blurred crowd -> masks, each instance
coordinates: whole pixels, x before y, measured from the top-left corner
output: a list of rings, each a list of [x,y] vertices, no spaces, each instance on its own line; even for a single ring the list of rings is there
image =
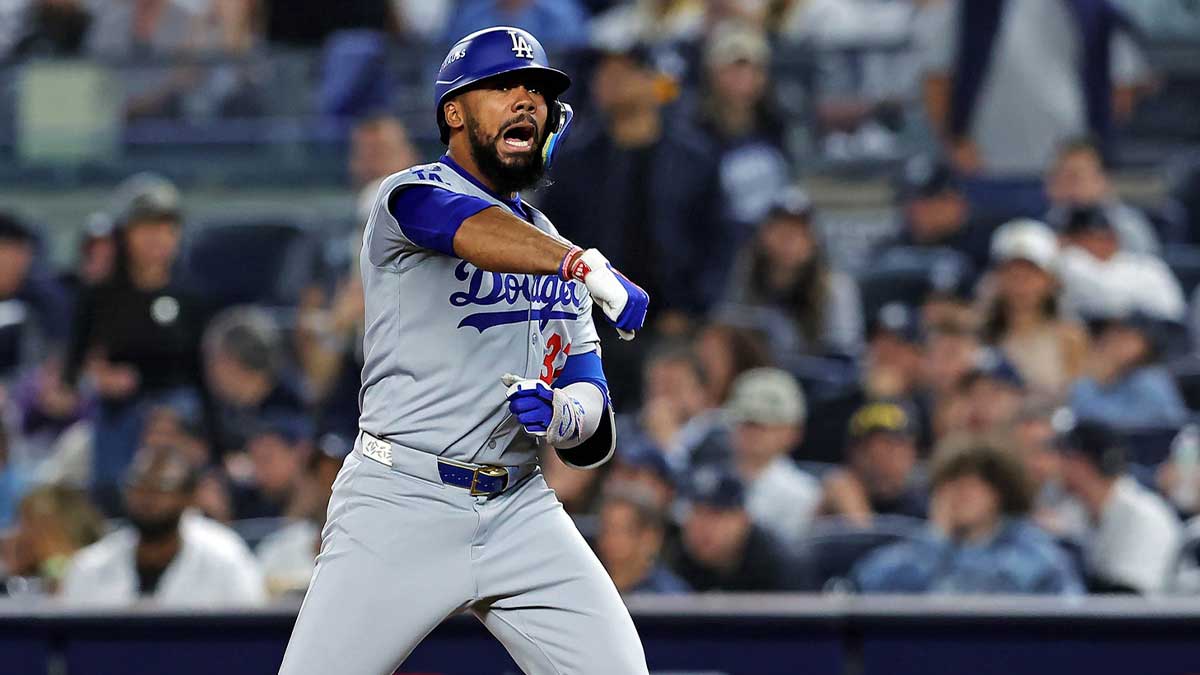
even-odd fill
[[[1113,139],[1155,80],[1142,46],[1200,30],[1196,4],[1169,0],[368,0],[340,3],[292,0],[0,0],[0,59],[251,53],[267,44],[325,46],[365,31],[436,51],[472,30],[501,23],[524,27],[579,64],[569,99],[583,111],[547,186],[531,197],[572,241],[599,249],[651,293],[650,326],[632,344],[606,338],[603,357],[619,421],[614,461],[594,471],[571,470],[547,452],[542,469],[622,592],[815,591],[910,593],[1200,592],[1200,469],[1196,360],[1199,265],[1180,266],[1171,251],[1200,242],[1196,163],[1179,191],[1137,205],[1123,200],[1113,179]],[[6,529],[0,559],[8,595],[58,594],[69,601],[251,604],[306,588],[334,479],[356,436],[363,298],[354,264],[324,265],[313,250],[356,250],[358,238],[240,223],[195,229],[175,183],[149,172],[123,181],[83,228],[69,268],[49,264],[45,226],[20,216],[20,204],[0,205],[0,522]],[[781,43],[840,44],[896,40],[912,46],[910,59],[864,57],[857,74],[877,82],[872,99],[825,97],[820,116],[831,147],[887,145],[898,96],[919,100],[931,132],[926,149],[895,166],[889,235],[874,241],[858,269],[840,265],[830,242],[855,224],[826,211],[795,175],[785,107],[778,105],[772,61]],[[347,140],[347,189],[369,206],[381,179],[426,157],[401,119],[369,106],[356,115]],[[255,73],[252,66],[145,82],[130,115],[181,105],[231,105]]]

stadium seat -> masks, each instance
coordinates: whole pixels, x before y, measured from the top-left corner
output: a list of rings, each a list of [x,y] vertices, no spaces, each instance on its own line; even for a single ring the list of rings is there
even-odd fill
[[[892,302],[899,302],[912,307],[919,306],[933,286],[933,280],[938,276],[965,275],[973,274],[973,265],[964,253],[948,248],[897,247],[886,250],[860,274],[858,280],[865,317],[874,317],[882,306]]]
[[[281,517],[265,517],[263,518],[248,518],[231,522],[230,526],[247,544],[253,550],[268,536],[281,529],[288,524],[288,519]]]
[[[871,526],[864,528],[851,524],[839,517],[819,519],[812,524],[807,534],[798,546],[797,552],[801,567],[801,576],[805,589],[814,591],[839,589],[857,562],[873,551],[884,546],[913,537],[927,525],[924,520],[900,516],[876,516]]]
[[[1168,179],[1171,193],[1182,209],[1186,227],[1189,235],[1188,240],[1194,242],[1200,242],[1200,151],[1194,151],[1174,161],[1168,171]]]
[[[1171,361],[1167,366],[1171,373],[1188,409],[1194,411],[1200,411],[1200,357],[1194,355]]]
[[[1022,217],[1033,218],[1041,218],[1047,211],[1049,206],[1041,177],[1029,177],[999,178],[968,178],[963,180],[963,188],[975,217],[1000,222]]]
[[[1179,430],[1175,427],[1151,427],[1140,429],[1126,430],[1121,433],[1127,452],[1127,461],[1133,464],[1138,464],[1153,468],[1169,457],[1172,443]]]
[[[780,366],[795,376],[800,383],[809,402],[826,401],[843,394],[856,385],[859,379],[859,369],[853,361],[838,358],[794,354],[780,359]]]
[[[256,303],[271,306],[293,306],[304,288],[317,278],[321,250],[317,237],[300,225],[276,219],[260,219],[216,223],[200,227],[187,243],[184,256],[184,268],[189,278],[209,300],[221,308],[242,303]]]
[[[1189,297],[1200,284],[1200,246],[1185,244],[1176,244],[1164,247],[1163,258],[1178,280],[1185,295]]]
[[[803,460],[805,461],[796,461],[797,467],[809,474],[819,479],[823,478],[828,472],[840,466],[834,463],[826,462]]]

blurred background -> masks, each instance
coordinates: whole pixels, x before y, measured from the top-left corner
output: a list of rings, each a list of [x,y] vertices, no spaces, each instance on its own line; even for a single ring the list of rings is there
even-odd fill
[[[545,474],[633,608],[654,667],[736,673],[1196,673],[1200,656],[1179,638],[1200,616],[1200,428],[1200,2],[1183,0],[0,0],[0,580],[0,655],[20,673],[210,672],[241,647],[251,673],[273,670],[312,570],[331,484],[356,435],[363,295],[355,266],[361,226],[382,177],[439,155],[431,81],[449,45],[479,27],[514,24],[534,33],[575,81],[565,96],[578,115],[548,187],[529,197],[576,243],[597,247],[651,293],[650,327],[632,344],[605,337],[605,363],[619,418],[617,457],[598,471],[576,472],[545,456]],[[476,627],[453,622],[413,657],[428,672],[516,672],[497,652],[494,667],[455,663],[463,646],[491,655],[498,648]],[[1047,624],[1081,634],[1076,644],[1036,639]],[[930,652],[948,624],[965,633]],[[746,601],[712,591],[781,594]]]

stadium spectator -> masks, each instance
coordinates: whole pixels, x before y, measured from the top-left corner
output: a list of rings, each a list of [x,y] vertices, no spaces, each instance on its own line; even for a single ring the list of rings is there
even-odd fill
[[[1023,462],[1034,491],[1034,499],[1030,516],[1037,525],[1054,536],[1069,540],[1079,540],[1085,533],[1088,526],[1087,514],[1081,503],[1065,490],[1062,479],[1062,458],[1056,444],[1055,416],[1070,415],[1068,409],[1056,407],[1043,400],[1032,398],[1027,400],[1015,423],[1012,436],[1014,449]]]
[[[661,559],[667,527],[666,511],[652,492],[639,485],[614,481],[606,489],[599,515],[599,531],[596,546],[598,556],[622,594],[639,593],[679,594],[689,591],[688,585],[666,566]]]
[[[970,321],[950,319],[929,324],[921,366],[921,382],[935,401],[940,401],[955,393],[963,379],[978,364],[984,349],[978,331]]]
[[[563,224],[563,235],[606,251],[613,264],[657,298],[657,331],[677,335],[687,324],[687,318],[707,311],[721,289],[730,257],[733,233],[723,208],[715,149],[701,133],[677,117],[665,118],[663,109],[668,101],[666,77],[655,65],[645,45],[615,45],[600,55],[591,83],[592,98],[603,124],[600,128],[580,129],[555,163],[553,185],[546,192],[543,204],[548,217]],[[693,274],[690,265],[699,260],[707,261],[703,275]]]
[[[683,550],[674,570],[696,591],[775,591],[791,589],[797,585],[795,564],[785,547],[767,532],[752,521],[745,507],[745,487],[733,471],[719,465],[710,465],[693,471],[689,481],[687,514],[683,522]]]
[[[321,544],[321,533],[325,523],[333,484],[345,457],[341,455],[342,447],[334,445],[329,447],[321,447],[313,453],[307,464],[303,489],[295,492],[287,510],[290,516],[288,524],[270,534],[260,542],[256,549],[256,556],[262,568],[269,594],[273,596],[289,594],[303,594],[307,588],[315,566],[315,559]]]
[[[958,384],[957,393],[961,398],[961,421],[959,425],[949,424],[945,430],[978,439],[982,439],[1005,433],[1016,419],[1020,411],[1027,393],[1026,384],[1012,363],[1001,354],[993,350],[981,351],[975,365]]]
[[[1184,531],[1184,541],[1179,558],[1172,571],[1172,577],[1169,582],[1170,590],[1178,594],[1183,593],[1193,595],[1200,594],[1200,518],[1192,517],[1187,521]]]
[[[706,375],[697,357],[686,346],[666,345],[649,354],[644,370],[643,402],[639,410],[618,416],[617,423],[619,452],[652,457],[661,456],[664,461],[677,450],[677,436],[691,421],[702,416],[713,407],[706,386]]]
[[[1032,494],[1020,461],[1007,451],[984,446],[950,450],[936,460],[931,472],[930,531],[924,535],[880,549],[856,565],[851,576],[859,590],[872,593],[1031,594],[1075,594],[1083,592],[1083,585],[1070,561],[1054,542],[1028,519]]]
[[[287,381],[284,369],[284,343],[273,319],[263,310],[250,306],[229,309],[213,319],[205,331],[203,342],[204,368],[213,408],[212,420],[215,452],[220,456],[245,449],[248,435],[264,416],[296,416],[304,412],[304,404],[298,391]]]
[[[1087,348],[1087,334],[1076,322],[1065,320],[1059,297],[1060,289],[1057,278],[1058,242],[1053,232],[1044,224],[1030,220],[1016,220],[1002,226],[992,237],[992,277],[995,287],[984,329],[986,340],[999,349],[1017,369],[1032,391],[1049,396],[1063,396],[1069,384],[1081,373]]]
[[[725,22],[714,28],[707,42],[704,55],[705,80],[697,112],[698,127],[716,142],[720,153],[719,170],[724,199],[732,218],[739,226],[738,239],[745,239],[766,216],[772,201],[790,182],[790,165],[783,151],[784,122],[775,110],[770,97],[770,47],[763,32],[740,23]]]
[[[948,249],[960,252],[976,270],[983,269],[988,262],[989,231],[985,224],[974,222],[970,206],[952,167],[944,161],[928,155],[919,155],[906,161],[897,179],[896,196],[902,231],[897,236],[879,247],[884,259],[876,261],[877,266],[887,264],[887,249],[901,248],[921,250]]]
[[[1158,255],[1161,251],[1161,244],[1156,233],[1144,214],[1121,200],[1112,186],[1105,158],[1097,141],[1089,138],[1067,140],[1060,147],[1046,174],[1046,192],[1051,204],[1051,212],[1046,218],[1051,222],[1061,221],[1061,212],[1076,208],[1096,208],[1102,210],[1118,236],[1122,250],[1143,254]]]
[[[109,492],[127,467],[136,448],[143,417],[149,403],[171,401],[178,405],[199,407],[199,341],[206,314],[202,302],[176,274],[182,218],[177,189],[163,178],[141,173],[122,184],[116,192],[123,203],[116,236],[118,243],[116,267],[110,281],[86,290],[79,299],[63,379],[78,388],[83,374],[100,401],[95,421],[92,479],[100,493]]]
[[[46,485],[33,489],[21,498],[17,511],[17,523],[7,547],[8,554],[3,562],[9,576],[37,580],[43,593],[54,594],[58,590],[71,558],[76,552],[100,539],[105,531],[104,520],[82,492],[65,486]]]
[[[119,529],[77,553],[71,561],[62,586],[62,599],[71,604],[131,604],[140,599],[164,606],[220,606],[261,604],[266,597],[261,570],[247,547],[233,531],[190,510],[197,472],[180,450],[168,448],[145,448],[138,453],[124,490],[130,525]]]
[[[831,268],[822,249],[814,220],[814,208],[806,193],[798,188],[788,188],[773,196],[765,221],[734,261],[725,301],[741,307],[757,308],[782,315],[794,329],[796,350],[811,354],[857,355],[862,346],[863,334],[862,308],[857,286],[851,277]]]
[[[1063,241],[1060,259],[1060,277],[1065,289],[1064,299],[1070,309],[1081,315],[1089,317],[1112,317],[1139,311],[1161,318],[1182,321],[1186,310],[1186,303],[1180,286],[1169,267],[1160,259],[1151,255],[1121,250],[1119,238],[1105,212],[1093,207],[1066,210],[1055,224]]]
[[[88,0],[91,22],[84,42],[84,51],[91,58],[120,60],[125,114],[130,119],[175,115],[181,112],[181,105],[197,78],[196,70],[170,61],[190,58],[196,55],[203,29],[201,8],[185,0],[129,0],[118,2]]]
[[[400,119],[390,114],[375,114],[357,121],[351,132],[348,165],[352,189],[359,191],[392,174],[410,167],[418,161],[418,155],[410,140],[406,127]],[[378,185],[369,193],[373,199]]]
[[[770,365],[772,360],[769,351],[759,336],[750,330],[723,323],[709,323],[698,332],[694,340],[694,349],[704,376],[708,403],[721,406],[727,399],[736,376],[750,369]]]
[[[892,302],[882,306],[869,323],[867,349],[859,364],[858,383],[846,392],[814,403],[814,409],[808,420],[805,437],[795,455],[798,460],[832,463],[843,463],[846,458],[846,433],[851,417],[869,402],[882,399],[901,401],[913,411],[920,447],[927,446],[930,409],[930,401],[924,390],[924,334],[919,316],[913,308],[898,302]]]
[[[265,413],[257,421],[257,428],[247,436],[244,457],[231,457],[226,463],[232,478],[232,504],[235,519],[240,519],[284,516],[297,498],[302,497],[305,483],[304,469],[312,459],[314,453],[311,425],[305,416]]]
[[[1091,133],[1105,140],[1115,125],[1132,114],[1136,86],[1144,79],[1146,67],[1120,14],[1105,0],[1090,2],[1044,2],[1040,0],[953,0],[943,3],[931,3],[925,11],[935,13],[924,36],[924,96],[927,115],[959,170],[992,174],[1039,175],[1048,164],[1056,147],[1067,139]]]
[[[13,214],[0,212],[0,390],[16,376],[40,363],[49,354],[61,349],[69,328],[69,308],[65,292],[56,281],[40,273],[35,262],[36,239],[33,231]]]
[[[813,517],[821,497],[821,485],[815,478],[801,470],[788,455],[801,439],[806,413],[804,394],[792,376],[785,371],[772,368],[759,368],[745,372],[735,381],[725,412],[732,426],[733,463],[746,489],[745,506],[752,520],[785,545],[794,545],[805,531]]]
[[[928,284],[921,302],[920,311],[921,323],[931,332],[938,325],[954,325],[974,328],[982,324],[981,314],[976,291],[977,284],[976,271],[964,265],[946,264],[935,263],[929,267]]]
[[[511,26],[521,28],[535,35],[544,36],[543,45],[551,51],[564,51],[585,46],[588,40],[586,25],[587,15],[578,0],[462,0],[453,14],[442,40],[448,45],[475,31],[495,26]]]
[[[871,322],[869,333],[869,340],[862,380],[863,400],[884,398],[895,399],[915,399],[921,384],[923,343],[925,338],[920,319],[912,308],[899,303],[889,303],[881,308]]]
[[[1188,418],[1188,412],[1174,380],[1163,364],[1163,354],[1169,326],[1161,320],[1136,312],[1127,316],[1098,322],[1098,334],[1089,355],[1084,377],[1075,382],[1070,391],[1070,405],[1080,417],[1103,420],[1120,429],[1134,429],[1158,426],[1179,427]]]
[[[923,518],[926,514],[928,497],[923,473],[919,466],[912,417],[902,406],[891,402],[873,402],[864,406],[851,417],[847,434],[846,465],[830,471],[824,477],[820,514],[839,515],[856,524],[869,525],[875,514],[895,514]]]
[[[92,16],[85,0],[34,0],[21,8],[24,16],[11,18],[18,24],[9,55],[15,59],[52,56],[56,57],[77,56],[82,51],[85,38],[92,22]]]
[[[649,494],[659,508],[666,510],[673,504],[676,493],[676,476],[665,455],[656,448],[645,444],[620,442],[613,460],[613,467],[606,483],[611,484],[617,483],[633,485]],[[618,438],[621,438],[621,431],[618,427]]]
[[[212,61],[193,71],[194,82],[184,94],[184,108],[190,118],[206,119],[218,116],[248,116],[264,112],[260,97],[270,70],[263,63],[264,27],[261,14],[262,4],[257,0],[210,0],[205,3],[195,31],[195,51]]]
[[[1169,571],[1173,568],[1181,538],[1181,526],[1176,516],[1161,497],[1143,487],[1126,473],[1125,452],[1111,428],[1100,422],[1081,420],[1063,431],[1059,440],[1062,456],[1063,484],[1086,508],[1091,526],[1084,542],[1084,549],[1089,591],[1153,593],[1164,590]]]
[[[114,224],[110,215],[97,211],[89,216],[80,235],[74,266],[63,273],[60,277],[60,281],[65,288],[70,291],[72,298],[77,298],[86,287],[99,285],[109,280],[114,271],[117,255],[117,244],[114,234]]]

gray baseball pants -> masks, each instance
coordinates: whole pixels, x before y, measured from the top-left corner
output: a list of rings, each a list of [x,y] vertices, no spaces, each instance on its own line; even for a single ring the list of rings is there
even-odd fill
[[[538,470],[522,483],[495,497],[475,497],[466,490],[440,483],[433,455],[418,461],[405,449],[404,471],[361,455],[362,435],[336,478],[316,567],[286,651],[279,675],[391,675],[424,637],[445,619],[461,611],[471,611],[502,644],[527,675],[648,675],[644,652],[628,612],[612,582]]]

